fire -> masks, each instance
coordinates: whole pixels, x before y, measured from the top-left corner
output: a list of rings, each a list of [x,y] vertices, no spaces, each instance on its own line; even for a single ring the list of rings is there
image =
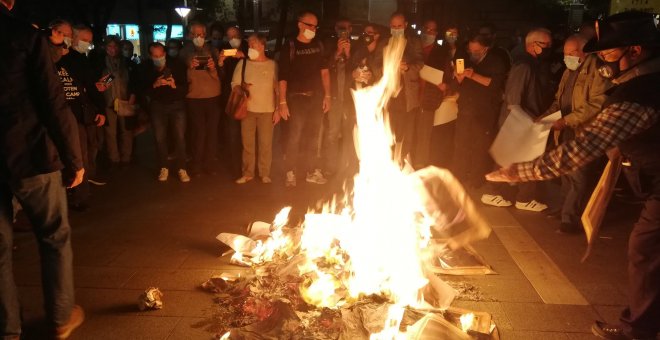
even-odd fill
[[[466,313],[468,314],[461,315],[460,318],[461,328],[463,332],[467,332],[472,326],[474,319],[475,315],[472,313]]]

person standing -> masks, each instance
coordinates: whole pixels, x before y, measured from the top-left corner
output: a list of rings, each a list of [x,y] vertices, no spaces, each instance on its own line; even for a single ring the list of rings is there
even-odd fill
[[[101,126],[105,123],[105,116],[99,113],[102,112],[93,101],[90,94],[79,77],[85,74],[75,67],[70,72],[62,61],[62,57],[70,53],[66,41],[71,42],[73,31],[72,26],[67,21],[57,20],[50,24],[49,44],[51,59],[54,63],[65,93],[65,98],[76,118],[84,168],[89,168],[90,160],[90,154],[88,148],[89,144],[97,141],[90,139],[89,129],[93,129]],[[70,190],[69,208],[78,211],[85,211],[88,206],[88,200],[90,193],[87,173],[83,181],[79,186]],[[90,86],[92,93],[97,93],[96,89]],[[96,136],[93,130],[91,135],[95,140]]]
[[[399,160],[402,164],[406,160],[413,161],[414,144],[415,124],[420,111],[420,81],[419,72],[424,64],[424,58],[421,40],[415,35],[408,32],[408,23],[404,13],[396,12],[390,18],[390,31],[392,36],[390,42],[394,39],[406,39],[406,44],[402,60],[399,67],[401,76],[402,89],[398,95],[390,100],[389,106],[390,120],[396,143],[396,153]]]
[[[481,35],[474,35],[468,42],[468,48],[469,58],[466,62],[464,73],[454,73],[460,95],[458,99],[458,112],[454,145],[454,172],[464,185],[471,187],[478,188],[484,184],[483,176],[492,169],[493,164],[488,150],[494,139],[507,73],[510,65],[492,51],[488,41]]]
[[[104,92],[107,123],[104,127],[104,133],[106,150],[109,158],[114,168],[120,166],[124,167],[128,166],[131,160],[134,135],[130,123],[131,117],[124,115],[122,108],[126,103],[131,106],[135,104],[136,97],[132,90],[131,81],[131,72],[129,68],[129,61],[121,54],[120,45],[120,40],[112,36],[106,38],[105,48],[106,56],[101,59],[102,63],[100,68],[103,76],[102,83],[110,77],[113,78],[112,82],[107,83],[107,88]]]
[[[65,187],[75,187],[83,181],[84,173],[80,144],[75,117],[66,102],[65,94],[50,55],[47,39],[28,23],[14,17],[10,12],[15,5],[15,0],[0,0],[0,40],[4,45],[0,53],[0,103],[0,338],[18,340],[21,334],[21,315],[17,289],[13,275],[12,196],[16,197],[33,225],[41,259],[42,285],[46,318],[52,338],[65,339],[84,321],[84,311],[74,300],[73,265],[71,242],[71,230],[68,218]]]
[[[597,55],[588,55],[582,50],[587,40],[578,34],[570,36],[565,42],[563,49],[566,68],[562,77],[554,102],[545,113],[550,114],[560,110],[563,117],[554,123],[553,128],[557,133],[561,133],[561,139],[566,142],[574,138],[593,118],[600,110],[607,97],[606,92],[611,86],[611,82],[597,73]],[[561,210],[561,225],[557,232],[564,233],[576,233],[580,231],[580,217],[587,203],[588,195],[596,184],[599,171],[604,167],[601,161],[596,161],[571,173],[561,177],[563,202]]]
[[[316,155],[318,148],[318,139],[324,114],[331,109],[330,73],[324,53],[323,43],[315,39],[318,23],[317,15],[305,10],[297,18],[298,33],[295,39],[287,40],[280,53],[279,70],[279,111],[282,119],[289,120],[285,167],[286,173],[285,186],[290,187],[296,186],[296,173],[299,157],[301,165],[307,172],[306,181],[310,183],[321,184],[328,183],[319,166]]]
[[[168,147],[170,138],[175,151],[175,169],[180,181],[186,183],[191,181],[186,169],[185,131],[186,127],[185,98],[187,91],[186,67],[179,59],[167,57],[164,45],[155,42],[148,45],[150,59],[142,64],[140,73],[142,101],[147,103],[155,136],[158,155],[159,169],[158,180],[162,182],[167,181],[169,174]]]
[[[257,160],[259,175],[263,183],[267,184],[271,183],[270,173],[272,157],[273,123],[278,123],[281,117],[276,110],[276,95],[279,88],[277,77],[277,64],[265,55],[266,38],[258,34],[253,34],[248,39],[248,59],[242,59],[238,64],[233,75],[232,85],[237,91],[244,82],[249,95],[247,105],[248,115],[240,121],[243,151],[242,156],[242,177],[236,180],[236,184],[243,184],[252,180],[255,176],[255,137],[258,144],[258,155]],[[246,71],[243,79],[243,70]]]
[[[551,49],[552,45],[551,31],[543,28],[538,28],[530,31],[525,38],[525,55],[513,65],[507,79],[502,108],[501,121],[505,120],[511,110],[521,110],[533,118],[538,118],[545,112],[552,102],[556,89],[553,85],[548,65],[548,60],[552,55]],[[547,209],[547,205],[537,201],[536,183],[522,183],[516,187],[502,186],[498,188],[499,193],[485,193],[481,198],[483,204],[499,207],[507,207],[512,205],[511,200],[515,198],[515,207],[520,210],[535,212],[540,212]],[[489,191],[494,192],[496,188],[488,188]]]
[[[192,156],[191,175],[200,176],[203,170],[212,175],[216,174],[218,169],[217,164],[218,128],[220,118],[219,97],[221,93],[221,85],[216,65],[218,58],[218,50],[206,43],[206,25],[196,22],[190,25],[189,34],[192,44],[185,45],[179,54],[187,67],[188,92],[186,96],[186,104],[191,125]]]
[[[660,87],[660,34],[652,14],[639,12],[623,12],[599,21],[596,27],[596,37],[590,40],[584,48],[584,52],[597,52],[599,59],[599,72],[614,83],[613,90],[592,122],[584,127],[584,131],[571,140],[542,155],[533,161],[515,164],[486,175],[488,180],[499,182],[522,182],[548,180],[576,170],[603,155],[612,148],[617,147],[622,155],[630,161],[630,169],[647,187],[649,193],[638,220],[631,233],[628,246],[629,305],[621,314],[619,326],[597,321],[592,325],[592,332],[600,338],[614,340],[639,339],[654,340],[660,330],[660,231],[660,149],[660,97],[657,92]]]

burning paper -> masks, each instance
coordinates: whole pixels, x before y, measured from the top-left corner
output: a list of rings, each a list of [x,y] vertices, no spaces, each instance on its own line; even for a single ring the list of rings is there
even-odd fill
[[[158,288],[154,287],[150,287],[141,294],[138,299],[138,307],[141,312],[147,309],[162,309],[163,304],[162,300],[163,294]]]

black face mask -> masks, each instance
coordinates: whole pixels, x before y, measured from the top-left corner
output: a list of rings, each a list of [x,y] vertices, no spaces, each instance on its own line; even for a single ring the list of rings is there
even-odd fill
[[[598,58],[598,71],[601,76],[607,79],[612,79],[617,77],[621,73],[620,66],[620,61],[623,57],[627,55],[630,49],[626,49],[626,50],[616,61],[608,62]]]
[[[550,58],[552,56],[552,52],[551,48],[547,47],[545,48],[541,48],[541,52],[538,54],[537,55],[538,58],[542,60],[546,60]]]

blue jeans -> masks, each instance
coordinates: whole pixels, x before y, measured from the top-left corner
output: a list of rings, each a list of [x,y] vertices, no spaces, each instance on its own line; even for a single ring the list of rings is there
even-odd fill
[[[41,272],[46,318],[54,328],[68,323],[74,303],[73,260],[65,190],[60,171],[11,182],[0,182],[0,337],[14,336],[21,334],[21,322],[18,295],[12,272],[12,194],[16,196],[32,225],[38,243],[41,260]]]
[[[176,162],[177,170],[186,168],[185,134],[186,126],[185,105],[183,101],[178,101],[170,103],[162,103],[158,101],[152,101],[150,104],[150,113],[155,136],[159,163],[159,168],[168,168],[168,131],[171,131],[175,150]]]

